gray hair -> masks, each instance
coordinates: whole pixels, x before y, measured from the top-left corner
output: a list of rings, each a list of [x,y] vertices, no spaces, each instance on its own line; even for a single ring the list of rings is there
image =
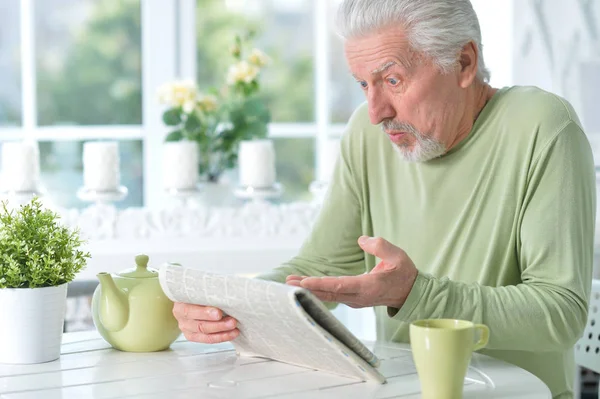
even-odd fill
[[[461,49],[472,40],[478,48],[478,64],[477,79],[483,82],[488,82],[491,74],[485,66],[482,49],[482,42],[479,22],[470,0],[344,0],[339,8],[337,18],[337,29],[339,34],[346,39],[364,36],[374,32],[379,29],[401,24],[407,29],[408,39],[412,49],[428,56],[433,60],[443,73],[451,71],[456,65]]]

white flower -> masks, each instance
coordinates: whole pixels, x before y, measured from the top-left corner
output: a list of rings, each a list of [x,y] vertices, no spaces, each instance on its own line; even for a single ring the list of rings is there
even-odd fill
[[[210,111],[215,111],[217,108],[218,102],[217,98],[213,95],[201,95],[198,99],[198,105],[203,111],[212,112]]]
[[[230,86],[240,82],[251,83],[257,76],[260,70],[257,66],[251,64],[246,61],[240,61],[239,63],[232,65],[229,69],[227,77],[227,82]]]
[[[248,58],[248,62],[258,67],[262,67],[267,65],[270,63],[270,59],[264,52],[259,49],[254,48]]]
[[[187,114],[191,114],[194,110],[196,106],[196,102],[193,100],[188,100],[183,103],[182,108],[183,112]]]
[[[189,103],[195,103],[197,96],[197,87],[194,81],[190,80],[185,80],[181,81],[176,81],[167,83],[161,86],[158,91],[159,101],[163,104],[165,104],[171,107],[182,107],[187,103],[189,108]]]

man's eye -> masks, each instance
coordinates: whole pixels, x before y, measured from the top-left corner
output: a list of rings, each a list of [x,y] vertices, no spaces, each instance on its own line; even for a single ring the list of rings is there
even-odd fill
[[[389,84],[393,86],[395,86],[399,84],[399,80],[394,78],[389,78],[388,81]]]
[[[365,89],[366,87],[367,89],[367,82],[363,81],[359,81],[358,83],[360,84],[361,88]]]

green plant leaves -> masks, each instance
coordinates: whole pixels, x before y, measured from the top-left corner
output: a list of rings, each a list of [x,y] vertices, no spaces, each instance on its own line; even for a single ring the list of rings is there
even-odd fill
[[[166,142],[172,142],[179,141],[183,139],[183,134],[182,130],[177,130],[168,134],[165,139]]]
[[[7,204],[3,202],[0,211],[0,288],[34,288],[60,285],[72,281],[78,272],[85,267],[90,254],[78,249],[84,242],[80,239],[78,230],[72,230],[59,223],[59,216],[50,210],[43,208],[38,198],[34,198],[28,204],[22,205],[16,210],[9,210]]]
[[[184,127],[186,131],[193,132],[202,128],[202,124],[200,119],[196,113],[189,114],[185,122]]]
[[[182,112],[181,108],[171,108],[163,113],[163,122],[168,126],[178,126],[182,121]]]
[[[203,88],[203,92],[216,97],[216,109],[204,109],[200,106],[188,114],[183,111],[182,107],[174,107],[166,111],[163,115],[163,122],[174,129],[166,138],[167,141],[191,140],[197,142],[200,158],[198,169],[200,175],[210,179],[217,178],[224,170],[237,167],[237,153],[240,141],[266,137],[268,133],[268,125],[271,121],[271,114],[265,103],[265,99],[258,96],[261,86],[259,82],[261,70],[251,81],[239,81],[234,84],[224,83],[221,87]],[[234,36],[232,46],[229,50],[229,54],[235,63],[246,60],[248,51],[253,48],[251,42],[255,37],[256,32],[250,29],[244,29],[245,31]]]

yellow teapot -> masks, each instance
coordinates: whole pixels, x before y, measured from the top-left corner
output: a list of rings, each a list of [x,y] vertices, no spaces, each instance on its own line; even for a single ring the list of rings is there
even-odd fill
[[[147,267],[149,259],[148,255],[139,255],[135,257],[136,268],[128,269],[114,275],[104,272],[97,274],[100,283],[96,289],[92,298],[92,314],[94,323],[101,336],[117,350],[132,352],[153,352],[167,349],[177,338],[181,333],[176,320],[172,313],[173,303],[163,292],[158,279],[158,271]]]

